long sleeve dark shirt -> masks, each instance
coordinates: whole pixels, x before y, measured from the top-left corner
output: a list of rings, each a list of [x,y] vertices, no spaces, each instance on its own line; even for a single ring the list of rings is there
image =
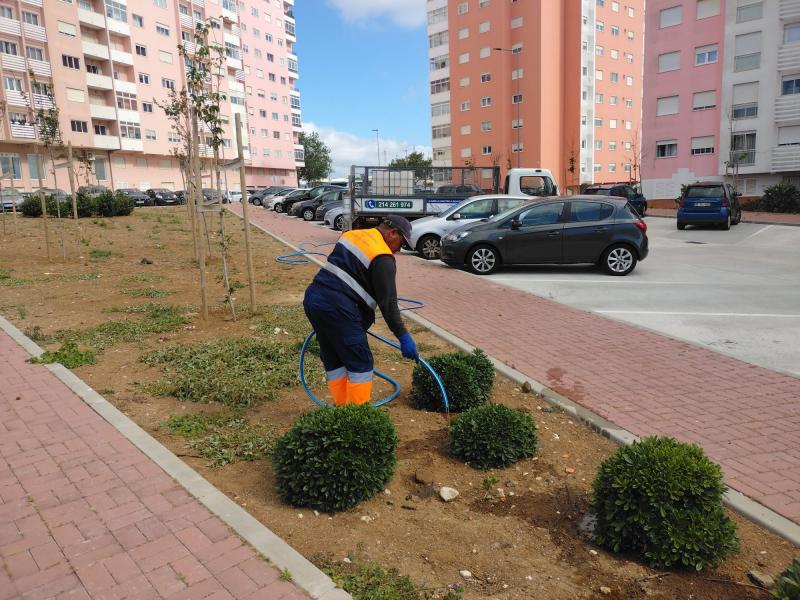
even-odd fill
[[[380,255],[371,262],[369,269],[369,274],[375,294],[375,299],[381,311],[383,318],[394,335],[398,338],[407,332],[401,317],[398,305],[396,286],[396,263],[393,255]]]

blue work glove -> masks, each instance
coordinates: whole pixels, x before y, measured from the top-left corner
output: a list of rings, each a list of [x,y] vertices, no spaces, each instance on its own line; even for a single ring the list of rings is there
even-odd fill
[[[399,341],[401,346],[401,352],[403,357],[416,360],[418,359],[418,354],[416,344],[412,337],[408,332],[399,337]]]

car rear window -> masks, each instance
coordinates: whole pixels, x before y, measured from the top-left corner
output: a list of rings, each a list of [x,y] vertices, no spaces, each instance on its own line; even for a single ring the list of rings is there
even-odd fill
[[[570,222],[584,222],[601,221],[610,218],[614,210],[613,205],[600,202],[573,201],[571,204]]]
[[[608,195],[609,190],[600,188],[587,188],[583,193],[587,195]]]
[[[689,186],[686,191],[686,197],[699,198],[719,198],[724,196],[724,190],[722,185],[718,186]]]

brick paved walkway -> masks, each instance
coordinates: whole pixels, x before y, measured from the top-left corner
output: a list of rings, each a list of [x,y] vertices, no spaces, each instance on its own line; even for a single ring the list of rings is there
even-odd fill
[[[45,367],[26,363],[28,354],[0,330],[0,553],[0,600],[15,598],[129,598],[212,599],[249,598],[298,600],[307,597],[292,584],[279,580],[280,574],[146,456],[88,406]]]
[[[781,214],[751,211],[742,211],[742,222],[749,222],[794,225],[800,225],[800,214]],[[663,208],[654,208],[647,211],[648,216],[674,217],[676,213],[676,209],[672,208],[667,209]]]
[[[638,436],[665,435],[699,443],[712,458],[723,466],[727,485],[800,524],[800,380],[616,321],[493,283],[489,280],[411,256],[401,256],[398,262],[398,287],[400,295],[424,301],[426,305],[419,315],[596,413]],[[337,240],[336,232],[256,207],[250,211],[252,221],[290,242]],[[266,265],[269,270],[285,267]]]

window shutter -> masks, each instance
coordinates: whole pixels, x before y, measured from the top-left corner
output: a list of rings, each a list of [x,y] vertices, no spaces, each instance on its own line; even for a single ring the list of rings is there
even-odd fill
[[[693,137],[691,140],[691,146],[692,150],[695,150],[703,148],[713,148],[715,143],[715,138],[713,135],[711,136]]]
[[[657,103],[657,116],[676,114],[679,112],[679,96],[671,96],[669,97],[658,98]]]
[[[713,89],[712,91],[708,91],[698,92],[693,95],[693,109],[705,108],[717,105],[716,104],[716,93]]]
[[[659,55],[658,62],[659,72],[662,72],[676,70],[680,68],[680,51],[668,53]]]
[[[750,82],[748,83],[738,84],[733,86],[733,104],[736,105],[741,104],[756,103],[758,100],[758,82]]]

